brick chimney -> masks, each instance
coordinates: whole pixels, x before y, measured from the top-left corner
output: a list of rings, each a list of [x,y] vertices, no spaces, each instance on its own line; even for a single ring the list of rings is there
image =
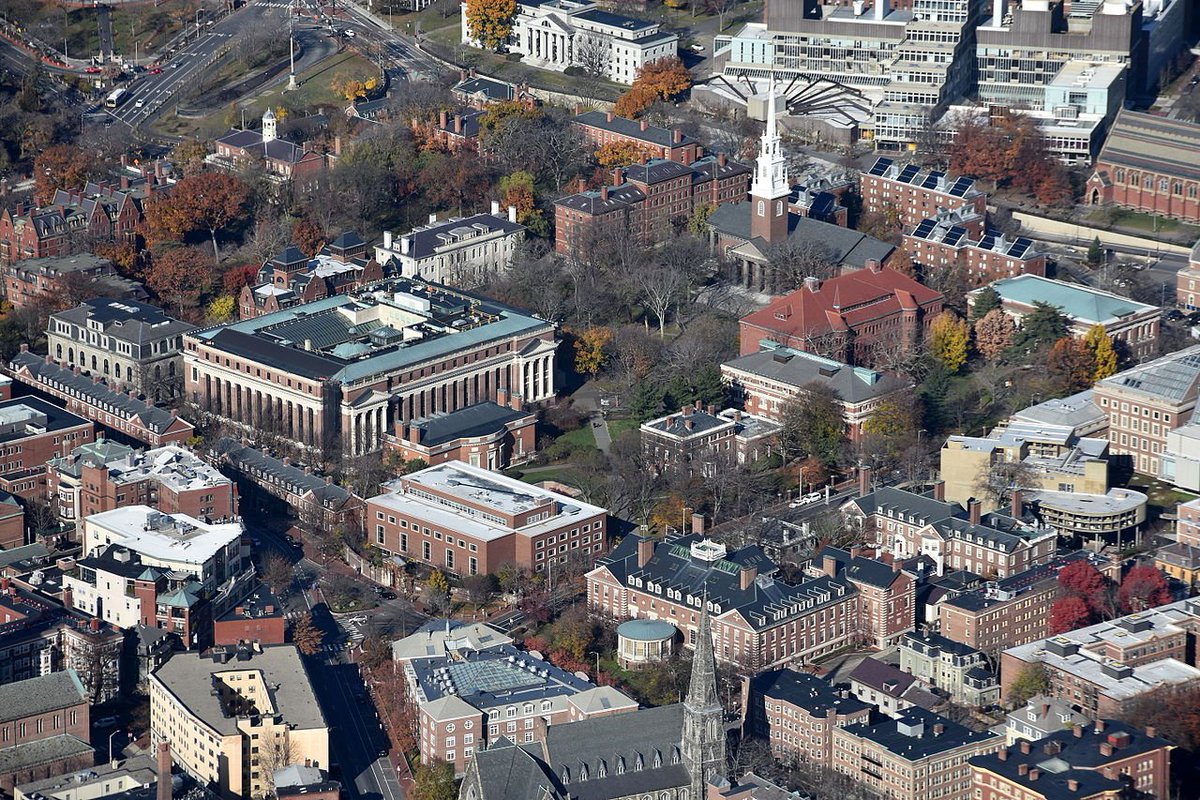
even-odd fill
[[[973,497],[968,499],[967,508],[969,521],[973,524],[979,524],[981,519],[981,502]]]
[[[860,466],[858,472],[858,490],[860,495],[870,494],[873,476],[871,467],[864,466]]]
[[[1023,495],[1021,490],[1014,488],[1011,493],[1010,508],[1010,515],[1015,519],[1020,519],[1023,512]]]
[[[171,768],[171,750],[169,741],[164,740],[159,742],[157,749],[157,775],[156,800],[172,800]]]
[[[637,546],[637,562],[639,568],[643,568],[653,556],[655,544],[654,540],[647,537],[643,537],[639,539]]]

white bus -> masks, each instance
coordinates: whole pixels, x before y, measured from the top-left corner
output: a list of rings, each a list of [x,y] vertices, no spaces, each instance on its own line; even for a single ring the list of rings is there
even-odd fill
[[[119,106],[124,99],[127,93],[126,88],[116,88],[107,97],[105,103],[106,108],[113,109]]]

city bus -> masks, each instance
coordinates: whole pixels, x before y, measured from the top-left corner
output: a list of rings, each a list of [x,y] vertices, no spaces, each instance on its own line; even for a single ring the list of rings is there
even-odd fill
[[[116,88],[107,97],[105,103],[105,107],[109,109],[116,109],[124,99],[127,93],[126,88]]]

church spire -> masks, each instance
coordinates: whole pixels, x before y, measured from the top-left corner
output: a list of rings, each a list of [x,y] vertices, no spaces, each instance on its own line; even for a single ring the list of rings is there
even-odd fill
[[[781,138],[777,129],[777,98],[773,77],[769,80],[766,110],[766,126],[761,140],[750,191],[751,207],[751,235],[772,243],[787,238],[788,226],[787,198],[790,192],[785,159],[782,149]]]
[[[705,797],[707,783],[712,777],[724,775],[726,768],[726,737],[723,722],[723,710],[717,694],[715,658],[708,609],[707,591],[705,592],[697,635],[687,696],[684,705],[684,720],[681,752],[692,779],[692,798]]]

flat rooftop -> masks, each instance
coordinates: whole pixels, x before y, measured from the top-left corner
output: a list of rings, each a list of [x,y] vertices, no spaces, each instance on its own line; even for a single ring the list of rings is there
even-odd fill
[[[214,691],[215,682],[225,682],[222,676],[251,671],[258,672],[269,689],[270,699],[276,710],[290,726],[299,729],[319,729],[327,726],[298,650],[292,645],[264,646],[259,653],[248,647],[236,648],[237,655],[225,663],[191,652],[177,653],[154,673],[153,679],[158,681],[194,715],[219,734],[228,735],[238,732],[237,717],[227,715]]]
[[[110,544],[119,544],[147,558],[202,565],[244,534],[244,528],[241,522],[207,523],[185,514],[165,514],[144,504],[119,508],[89,516],[84,526],[99,528]]]

